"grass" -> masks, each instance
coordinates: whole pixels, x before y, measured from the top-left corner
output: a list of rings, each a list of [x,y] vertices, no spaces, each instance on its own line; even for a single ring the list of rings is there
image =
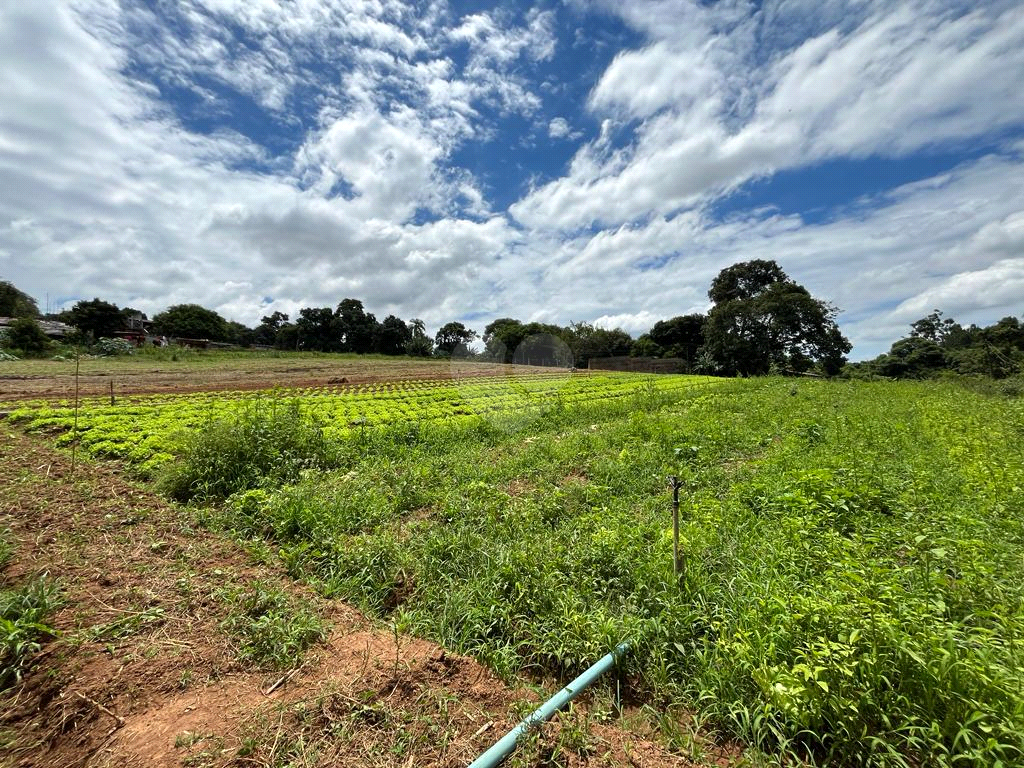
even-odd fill
[[[450,368],[450,361],[440,359],[393,356],[271,350],[207,350],[176,347],[145,347],[130,355],[110,357],[83,357],[80,363],[81,375],[106,375],[133,374],[151,369],[170,370],[181,368],[198,372],[224,370],[259,371],[270,365],[292,366],[296,363],[305,364],[313,370],[339,365],[349,364],[365,373],[368,364],[382,373],[412,368],[423,371],[436,370],[447,374]],[[0,363],[0,375],[33,375],[48,376],[74,373],[76,347],[51,350],[50,357],[59,356],[66,359],[22,359]]]
[[[223,498],[237,491],[247,490],[266,483],[278,484],[295,482],[304,471],[324,470],[337,465],[339,458],[333,445],[325,440],[321,426],[304,415],[297,401],[281,402],[274,400],[264,406],[261,402],[248,403],[233,419],[211,422],[202,432],[185,434],[181,461],[176,463],[162,476],[160,486],[167,495],[178,500]]]
[[[590,400],[555,394],[544,408],[407,424],[371,424],[310,443],[326,452],[295,450],[295,434],[318,428],[302,411],[281,426],[266,408],[196,434],[179,463],[198,478],[241,477],[221,486],[187,483],[191,496],[228,499],[206,513],[210,523],[231,529],[260,549],[273,548],[290,573],[414,633],[480,658],[506,677],[531,672],[571,677],[626,638],[637,648],[624,670],[631,695],[657,709],[686,709],[723,736],[737,738],[779,762],[897,766],[1013,765],[1024,759],[1024,402],[998,393],[973,392],[951,383],[817,382],[765,379],[668,392],[640,385],[619,397]],[[241,647],[287,648],[290,610],[240,598],[235,632]],[[668,475],[682,479],[684,577],[673,575]],[[662,728],[684,753],[704,748],[667,718]],[[570,731],[560,756],[591,748]],[[269,650],[260,658],[294,661],[295,651]]]
[[[0,691],[20,681],[33,655],[40,650],[45,639],[57,635],[56,631],[44,621],[61,603],[59,587],[44,574],[31,579],[20,587],[5,587],[0,590]]]
[[[570,677],[626,637],[639,645],[629,670],[641,695],[654,703],[686,705],[723,732],[785,759],[895,766],[1013,763],[1022,759],[1024,724],[1021,635],[1024,629],[1021,500],[1024,472],[1020,401],[971,393],[950,384],[741,382],[681,398],[554,410],[522,431],[502,431],[488,424],[421,431],[409,442],[387,430],[373,431],[343,471],[306,477],[291,485],[235,495],[221,514],[241,535],[270,538],[291,572],[396,621],[400,627],[480,657],[506,676],[534,669]],[[682,540],[688,569],[681,583],[671,573],[669,474],[684,479]]]
[[[236,639],[238,658],[266,669],[287,670],[297,667],[305,650],[326,636],[327,630],[317,614],[282,591],[257,581],[250,588],[226,590],[221,595],[232,607],[223,627]]]

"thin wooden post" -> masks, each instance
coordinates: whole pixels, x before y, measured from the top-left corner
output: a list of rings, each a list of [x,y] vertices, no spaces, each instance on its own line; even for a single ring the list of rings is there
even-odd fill
[[[72,451],[71,474],[73,477],[75,473],[78,436],[78,421],[80,400],[79,385],[79,377],[81,349],[76,348],[74,390],[74,438],[72,444]]]
[[[112,378],[109,383],[110,385],[110,405],[113,406],[115,405],[114,384]]]
[[[678,578],[682,571],[683,567],[679,544],[679,490],[682,484],[678,477],[670,475],[669,480],[673,493],[672,511],[673,523],[673,562],[674,572]]]

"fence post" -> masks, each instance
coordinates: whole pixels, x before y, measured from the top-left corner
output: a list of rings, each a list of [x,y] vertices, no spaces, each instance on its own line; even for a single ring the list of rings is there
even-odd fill
[[[673,523],[673,562],[674,572],[678,578],[685,568],[680,551],[679,542],[679,490],[682,484],[677,476],[669,476],[669,480],[673,493],[672,511]]]

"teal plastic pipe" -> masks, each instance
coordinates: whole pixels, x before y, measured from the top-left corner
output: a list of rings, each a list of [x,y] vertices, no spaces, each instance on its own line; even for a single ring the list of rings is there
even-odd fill
[[[469,768],[492,768],[498,765],[515,749],[520,738],[531,728],[550,719],[554,713],[571,701],[620,659],[630,648],[629,642],[623,642],[556,694],[470,764]]]

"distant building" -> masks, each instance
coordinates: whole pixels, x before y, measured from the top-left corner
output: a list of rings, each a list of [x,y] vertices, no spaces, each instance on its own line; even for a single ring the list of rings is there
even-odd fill
[[[38,324],[47,336],[54,339],[61,339],[74,333],[76,329],[72,326],[58,321],[48,320],[37,320]],[[20,318],[0,317],[0,328],[9,327]]]

